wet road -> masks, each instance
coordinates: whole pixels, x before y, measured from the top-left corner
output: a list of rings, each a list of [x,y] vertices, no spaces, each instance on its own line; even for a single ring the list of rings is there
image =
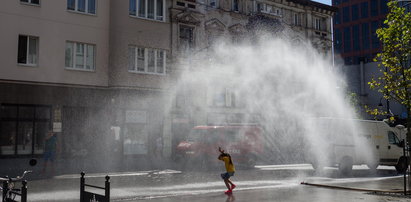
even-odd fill
[[[407,199],[389,196],[381,196],[351,191],[321,188],[301,185],[301,182],[319,183],[376,189],[401,189],[401,176],[397,176],[394,167],[380,167],[374,174],[365,166],[355,166],[352,176],[340,176],[336,169],[330,168],[326,169],[321,173],[316,173],[310,165],[300,164],[302,165],[276,165],[258,166],[254,169],[248,170],[238,170],[232,180],[237,186],[232,196],[224,195],[225,185],[219,177],[221,171],[217,170],[207,171],[190,171],[184,172],[175,170],[145,171],[122,173],[110,173],[111,179],[111,201],[139,201],[143,200],[172,202],[177,201],[387,201],[407,201]],[[79,174],[74,175],[63,175],[44,180],[34,180],[29,182],[29,201],[79,201]],[[100,186],[104,186],[104,174],[87,174],[86,183]],[[89,190],[100,193],[98,190]]]

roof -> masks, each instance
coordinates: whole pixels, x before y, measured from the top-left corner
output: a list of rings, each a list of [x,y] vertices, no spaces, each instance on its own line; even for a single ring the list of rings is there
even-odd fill
[[[310,6],[315,7],[321,8],[329,11],[336,12],[338,11],[338,8],[333,6],[328,5],[317,2],[316,2],[309,0],[287,0],[287,1],[302,5]]]

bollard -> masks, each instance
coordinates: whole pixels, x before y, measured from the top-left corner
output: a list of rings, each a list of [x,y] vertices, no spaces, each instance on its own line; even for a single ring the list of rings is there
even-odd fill
[[[110,199],[110,180],[109,182],[110,177],[108,175],[104,178],[106,179],[105,184],[105,196],[108,202]]]
[[[3,181],[3,186],[2,197],[2,201],[5,200],[7,194],[8,186],[8,181]],[[7,175],[6,178],[8,178]]]
[[[27,202],[27,181],[25,180],[23,181],[22,181],[21,196],[21,202]]]
[[[82,173],[81,171],[80,186],[80,201],[83,201],[84,199],[85,184],[85,180],[84,175],[85,175],[84,170]]]

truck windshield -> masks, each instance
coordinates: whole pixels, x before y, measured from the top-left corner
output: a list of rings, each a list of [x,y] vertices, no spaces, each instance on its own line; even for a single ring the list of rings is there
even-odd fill
[[[187,138],[187,141],[192,142],[207,142],[212,143],[218,141],[219,137],[218,132],[218,130],[214,129],[194,129],[190,131],[190,133]]]

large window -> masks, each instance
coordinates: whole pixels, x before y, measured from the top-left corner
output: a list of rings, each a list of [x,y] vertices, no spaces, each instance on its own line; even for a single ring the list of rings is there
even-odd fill
[[[380,10],[381,14],[386,14],[388,13],[388,9],[387,2],[389,1],[381,0],[380,1]]]
[[[45,136],[51,125],[51,107],[47,106],[24,105],[4,104],[0,104],[0,156],[11,155],[23,155],[42,154],[44,146]]]
[[[345,29],[344,27],[344,34],[343,32],[344,38],[344,52],[347,53],[345,52],[350,52],[351,50],[351,36],[350,27],[346,27]]]
[[[165,0],[129,0],[129,15],[138,17],[143,18],[161,21],[164,21],[165,5]]]
[[[339,24],[341,23],[341,13],[340,15],[341,11],[340,13],[341,10],[340,10],[336,12],[333,19],[334,20],[334,24],[338,25]]]
[[[356,5],[352,5],[351,9],[352,15],[352,21],[358,20],[359,18],[359,8],[358,4],[354,4]]]
[[[322,18],[318,17],[314,17],[314,29],[319,30],[323,30],[325,29],[325,25]]]
[[[378,11],[378,2],[377,0],[373,0],[372,2],[371,0],[371,16],[377,16],[379,14]]]
[[[369,35],[370,37],[369,27],[369,23],[364,23],[360,26],[362,26],[361,34],[362,38],[362,50],[366,50],[370,48]]]
[[[27,4],[40,5],[40,0],[20,0],[20,2],[27,3]]]
[[[359,31],[359,25],[354,25],[352,28],[353,45],[353,51],[360,51],[360,43],[359,38],[360,34]]]
[[[239,0],[232,0],[232,10],[238,12],[239,10]]]
[[[343,10],[343,20],[344,24],[345,22],[349,22],[350,20],[350,15],[349,11],[350,7],[348,6],[346,7],[344,7]]]
[[[361,4],[361,18],[368,18],[369,14],[368,16],[368,2],[364,2],[362,3]]]
[[[335,38],[334,42],[336,53],[341,53],[342,47],[342,34],[340,29],[335,29]]]
[[[181,25],[180,24],[179,31],[179,47],[180,51],[184,52],[184,53],[189,51],[194,45],[194,39],[193,32],[194,28],[189,26]]]
[[[234,90],[227,88],[222,88],[220,89],[210,89],[209,88],[212,101],[212,106],[219,107],[235,107],[239,105],[239,103],[237,103],[236,98],[238,98],[237,94]]]
[[[140,155],[148,153],[148,139],[149,131],[148,133],[147,115],[147,111],[126,110],[125,127],[123,147],[123,153],[126,155]]]
[[[94,71],[95,69],[95,45],[68,41],[67,43],[66,41],[65,58],[65,67],[68,68],[81,70],[85,70]]]
[[[208,3],[209,1],[209,6],[213,8],[217,8],[218,7],[217,2],[218,4],[218,0],[209,0]]]
[[[67,9],[73,11],[82,12],[80,13],[96,14],[96,0],[67,0]]]
[[[128,68],[129,72],[143,73],[160,74],[165,74],[166,60],[166,52],[165,50],[155,49],[144,48],[133,46],[129,46],[129,51],[128,49],[129,57],[128,55],[129,63]]]
[[[38,37],[19,35],[18,42],[18,55],[17,60],[18,64],[33,65],[37,65],[38,59],[38,41],[39,41]]]
[[[301,18],[301,14],[297,13],[294,13],[293,16],[294,25],[299,26],[301,26],[301,20],[302,22]]]
[[[372,46],[373,50],[375,48],[379,48],[379,44],[380,42],[377,35],[376,30],[378,29],[379,23],[378,21],[374,21],[372,22],[371,23],[371,30],[372,36],[371,40],[372,42]]]

